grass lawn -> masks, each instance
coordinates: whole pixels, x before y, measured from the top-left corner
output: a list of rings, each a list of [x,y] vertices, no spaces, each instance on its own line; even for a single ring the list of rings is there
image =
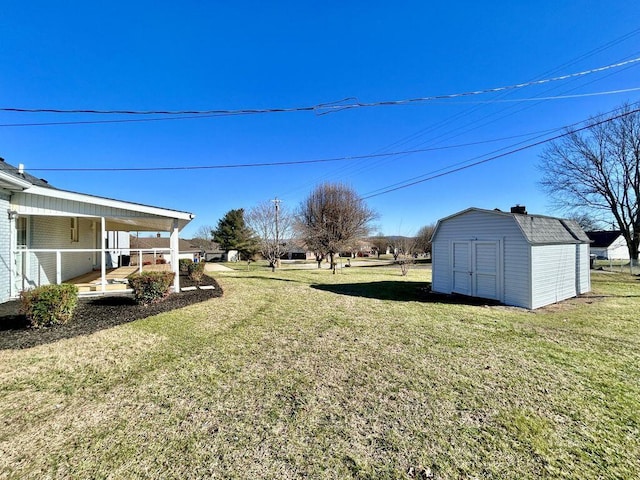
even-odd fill
[[[266,269],[239,270],[215,274],[225,293],[223,297],[117,327],[24,350],[0,350],[0,478],[518,478],[640,478],[640,280],[625,274],[593,273],[594,296],[532,312],[511,308],[437,302],[426,291],[431,271],[414,269],[404,278],[396,268],[350,268],[335,276],[327,270],[295,270],[272,273]]]

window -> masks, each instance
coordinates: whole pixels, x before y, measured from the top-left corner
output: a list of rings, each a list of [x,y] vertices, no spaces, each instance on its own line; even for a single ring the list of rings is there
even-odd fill
[[[22,248],[27,247],[27,217],[17,217],[16,220],[17,243],[17,247]]]
[[[78,218],[73,216],[70,220],[70,238],[71,242],[77,242],[79,241],[79,237]]]

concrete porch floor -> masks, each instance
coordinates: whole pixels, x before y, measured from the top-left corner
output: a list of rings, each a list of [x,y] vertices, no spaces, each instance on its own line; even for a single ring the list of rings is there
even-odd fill
[[[127,266],[113,269],[108,269],[106,273],[106,280],[105,291],[114,292],[118,291],[123,292],[127,292],[131,291],[128,285],[127,277],[139,271],[139,266]],[[79,293],[98,293],[102,291],[101,282],[101,271],[92,271],[64,282],[74,284],[78,287]],[[166,264],[154,265],[143,266],[143,271],[161,271],[170,270],[170,265]]]

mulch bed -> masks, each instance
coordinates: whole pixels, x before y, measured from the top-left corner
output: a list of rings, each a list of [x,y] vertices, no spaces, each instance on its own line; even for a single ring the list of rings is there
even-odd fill
[[[172,294],[158,303],[146,306],[136,304],[131,296],[107,296],[87,298],[81,298],[71,321],[67,324],[38,329],[30,328],[24,315],[19,314],[20,301],[13,301],[0,304],[0,349],[21,349],[54,342],[63,339],[71,338],[81,335],[89,335],[97,331],[180,308],[196,303],[222,296],[223,291],[214,279],[205,275],[199,285],[214,286],[214,289],[200,289]],[[195,286],[186,276],[181,276],[180,281],[181,287]]]

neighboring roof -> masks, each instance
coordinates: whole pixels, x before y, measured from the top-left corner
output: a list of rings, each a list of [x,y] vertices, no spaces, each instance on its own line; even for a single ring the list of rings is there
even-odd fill
[[[131,235],[130,238],[130,248],[135,249],[170,249],[170,238],[166,237],[139,237]],[[179,251],[183,252],[194,251],[200,251],[201,249],[196,246],[192,245],[190,241],[183,239],[179,239]]]
[[[577,222],[559,218],[540,215],[522,214],[517,213],[503,212],[499,210],[488,210],[472,207],[439,220],[434,233],[434,238],[441,223],[458,216],[473,212],[477,212],[513,218],[522,232],[526,240],[532,245],[555,244],[575,244],[590,243],[589,239]]]
[[[608,248],[615,241],[621,236],[621,231],[617,230],[612,231],[596,231],[586,232],[586,234],[592,242],[591,246],[595,248]]]

